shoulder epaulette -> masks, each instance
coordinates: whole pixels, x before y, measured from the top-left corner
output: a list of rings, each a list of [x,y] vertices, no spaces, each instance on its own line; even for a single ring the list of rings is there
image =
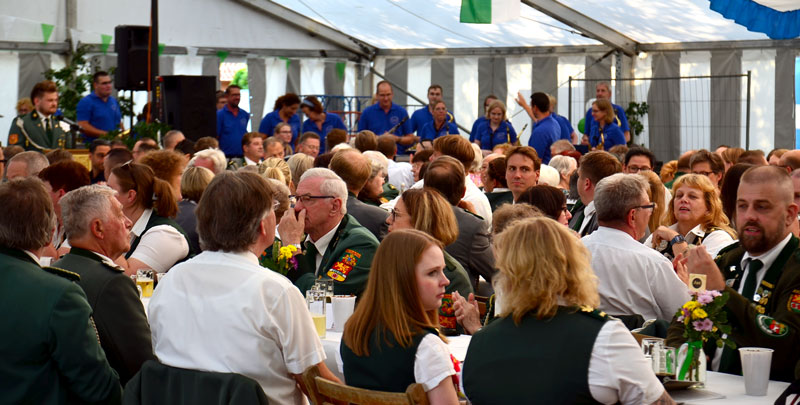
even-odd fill
[[[740,247],[740,243],[738,240],[733,243],[723,248],[719,251],[717,255],[714,259],[716,261],[720,259],[723,255],[739,247]]]
[[[578,312],[591,317],[602,320],[607,320],[609,319],[608,315],[604,312],[594,308],[590,306],[580,306]]]
[[[41,268],[49,273],[50,273],[61,277],[74,282],[80,281],[80,275],[77,273],[63,269],[55,267],[50,266],[46,266]]]
[[[387,188],[391,189],[392,190],[396,190],[396,187],[393,185],[389,183],[387,183]]]

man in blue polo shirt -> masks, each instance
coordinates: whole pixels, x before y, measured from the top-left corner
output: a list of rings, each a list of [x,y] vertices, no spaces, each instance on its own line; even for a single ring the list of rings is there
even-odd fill
[[[240,87],[236,85],[229,85],[225,91],[227,102],[225,106],[217,111],[217,138],[219,142],[220,149],[224,152],[227,158],[243,157],[243,151],[241,142],[244,135],[247,131],[247,126],[251,115],[246,111],[238,107],[240,100]]]
[[[630,131],[628,121],[624,110],[621,106],[611,103],[615,113],[615,119],[617,124],[624,133],[626,142],[630,142]],[[610,84],[606,82],[601,82],[596,85],[596,99],[606,99],[611,100]],[[591,113],[593,109],[589,108],[586,113],[585,120],[584,131],[583,133],[587,135],[591,134],[591,127],[598,124],[593,118]]]
[[[550,146],[560,138],[561,129],[560,125],[550,112],[550,100],[547,94],[540,92],[531,94],[531,106],[532,112],[536,121],[527,144],[536,150],[543,163],[548,164],[551,157]]]
[[[369,130],[377,135],[390,134],[395,136],[395,140],[398,145],[398,154],[406,154],[406,149],[417,141],[417,137],[413,133],[407,111],[402,107],[392,102],[393,98],[393,90],[391,84],[386,81],[380,81],[377,86],[377,103],[364,109],[359,120],[358,127],[358,131]]]
[[[417,136],[422,136],[419,132],[426,124],[433,121],[434,108],[438,102],[443,101],[442,98],[443,91],[441,86],[437,84],[432,84],[428,89],[427,95],[429,103],[425,108],[421,108],[417,110],[412,114],[410,119],[412,132],[416,132]],[[449,119],[448,121],[455,124],[455,119],[452,112],[448,110],[447,112]]]
[[[118,102],[115,98],[111,96],[113,89],[111,78],[107,72],[99,71],[93,75],[93,87],[94,91],[87,96],[80,100],[77,106],[77,122],[85,139],[85,143],[89,144],[96,138],[106,134],[107,132],[118,129],[123,129],[121,113]]]

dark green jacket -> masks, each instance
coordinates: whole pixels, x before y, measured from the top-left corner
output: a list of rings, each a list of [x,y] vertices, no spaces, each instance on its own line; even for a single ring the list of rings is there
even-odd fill
[[[343,218],[327,248],[323,255],[319,268],[315,268],[315,257],[311,255],[305,255],[307,243],[302,244],[304,255],[298,257],[298,265],[297,274],[289,276],[302,293],[311,288],[317,278],[328,277],[334,279],[334,295],[359,295],[365,288],[373,258],[379,244],[374,235],[351,216],[347,214]]]
[[[41,118],[38,112],[35,110],[23,116],[13,119],[9,132],[8,141],[9,145],[18,145],[22,147],[26,150],[42,151],[42,149],[36,147],[34,143],[45,149],[68,148],[73,146],[68,141],[70,136],[60,128],[56,120],[51,116],[53,128],[49,137],[42,123]],[[17,124],[22,121],[22,126]]]
[[[504,204],[513,204],[513,193],[510,191],[502,191],[500,192],[489,192],[485,193],[488,200],[492,211],[493,212],[500,206]]]
[[[0,307],[3,311],[0,341],[0,402],[7,403],[56,404],[81,403],[120,403],[121,389],[117,373],[109,366],[93,325],[91,309],[81,288],[73,282],[80,278],[77,274],[52,268],[42,268],[23,251],[0,246]]]
[[[757,303],[750,297],[745,297],[738,293],[739,284],[744,282],[740,263],[745,251],[738,242],[721,250],[715,261],[726,280],[727,287],[723,290],[731,295],[725,307],[729,324],[732,328],[732,333],[728,336],[735,342],[737,347],[763,347],[773,349],[770,380],[791,381],[800,376],[794,371],[800,360],[800,252],[797,238],[792,237],[777,259],[773,266],[778,265],[783,261],[783,266],[775,267],[779,276],[770,291]],[[721,358],[719,371],[734,374],[741,374],[741,366],[738,353],[726,347]],[[682,325],[674,320],[668,329],[667,342],[669,346],[677,347],[684,342]],[[708,356],[714,356],[713,347],[706,347]],[[765,282],[772,270],[772,267],[765,274]]]
[[[94,313],[94,318],[101,344],[110,364],[120,376],[120,382],[124,385],[138,372],[144,362],[155,358],[153,352],[149,324],[136,287],[130,277],[126,276],[121,268],[114,268],[103,262],[101,258],[88,250],[72,247],[71,251],[53,265],[80,274],[79,284],[83,290]]]

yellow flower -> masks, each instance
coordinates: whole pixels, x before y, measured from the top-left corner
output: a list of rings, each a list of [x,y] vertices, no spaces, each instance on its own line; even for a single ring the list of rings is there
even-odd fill
[[[699,305],[700,304],[696,301],[687,301],[682,307],[690,311],[691,311],[698,307]]]
[[[695,319],[702,319],[707,317],[708,316],[706,312],[701,308],[695,308],[692,313],[692,317]]]

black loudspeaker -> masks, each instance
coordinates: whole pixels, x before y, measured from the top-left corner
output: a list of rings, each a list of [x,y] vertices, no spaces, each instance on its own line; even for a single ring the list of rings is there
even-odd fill
[[[115,88],[119,90],[147,90],[148,68],[148,52],[149,30],[149,26],[138,26],[125,25],[115,27],[115,50],[117,54],[117,68],[114,76],[115,80]],[[155,72],[151,72],[151,78],[158,75],[157,62]]]
[[[164,97],[164,121],[174,129],[181,130],[187,138],[195,141],[202,137],[216,137],[216,76],[162,76]]]

